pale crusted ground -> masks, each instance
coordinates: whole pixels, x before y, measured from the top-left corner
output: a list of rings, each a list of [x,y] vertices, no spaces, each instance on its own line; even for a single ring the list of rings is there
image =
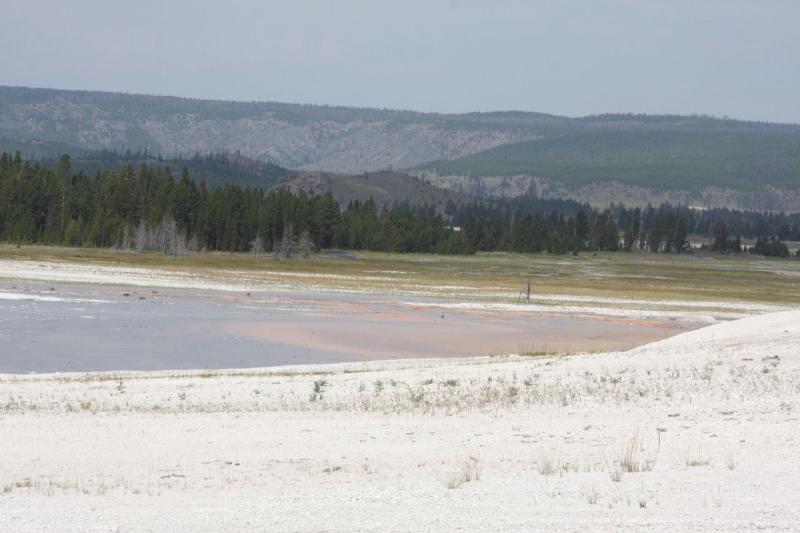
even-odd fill
[[[0,531],[241,531],[361,531],[704,530],[796,530],[800,517],[800,312],[785,312],[720,324],[628,352],[557,358],[489,358],[368,363],[216,372],[16,375],[0,375]]]
[[[613,297],[593,295],[570,295],[550,293],[546,288],[537,288],[531,296],[530,302],[522,304],[518,301],[520,287],[496,287],[488,289],[478,285],[420,283],[419,279],[404,276],[401,271],[361,271],[357,273],[301,272],[290,270],[179,269],[43,260],[0,259],[0,280],[113,285],[133,287],[191,289],[245,293],[250,291],[287,292],[302,294],[341,293],[400,297],[410,305],[422,304],[407,300],[417,298],[433,298],[438,300],[423,303],[444,309],[539,312],[566,314],[584,314],[630,318],[662,318],[710,323],[764,313],[792,309],[790,304],[765,301],[746,301],[730,296],[722,300],[712,300],[694,295],[681,298],[647,297]],[[589,277],[611,277],[611,273],[602,270],[582,273]],[[797,272],[787,271],[787,276],[796,276]]]

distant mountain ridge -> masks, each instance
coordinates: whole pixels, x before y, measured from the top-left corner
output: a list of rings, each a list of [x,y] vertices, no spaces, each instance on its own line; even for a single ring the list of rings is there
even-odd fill
[[[197,153],[231,153],[294,170],[350,175],[389,170],[407,170],[429,182],[473,194],[512,195],[533,190],[593,202],[623,201],[641,204],[667,197],[702,206],[723,206],[756,209],[800,210],[800,125],[753,122],[697,116],[611,114],[574,118],[518,111],[453,114],[265,102],[236,102],[89,91],[71,91],[0,86],[0,143],[11,148],[16,141],[26,150],[41,156],[48,147],[74,148],[72,152],[143,150],[168,158],[188,158]]]
[[[100,92],[0,87],[0,136],[24,140],[35,139],[65,143],[83,149],[144,150],[169,156],[225,151],[234,152],[290,168],[322,170],[347,173],[409,167],[425,161],[455,158],[509,142],[534,138],[536,134],[524,125],[514,124],[492,115],[439,115],[414,112],[259,102],[231,102]]]

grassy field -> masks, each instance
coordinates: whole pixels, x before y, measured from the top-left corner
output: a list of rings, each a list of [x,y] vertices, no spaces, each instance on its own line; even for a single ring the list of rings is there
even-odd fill
[[[344,259],[318,255],[306,260],[277,260],[267,256],[256,258],[249,254],[201,253],[177,257],[154,254],[125,254],[109,250],[35,246],[0,245],[0,259],[77,262],[81,264],[131,266],[194,273],[216,279],[279,280],[335,290],[364,289],[394,293],[418,293],[496,301],[512,301],[524,289],[529,271],[532,278],[532,295],[553,295],[664,300],[735,301],[789,305],[800,305],[800,260],[696,254],[672,255],[637,253],[604,253],[556,256],[544,254],[531,255],[496,253],[467,256],[446,256],[358,252],[355,259]]]

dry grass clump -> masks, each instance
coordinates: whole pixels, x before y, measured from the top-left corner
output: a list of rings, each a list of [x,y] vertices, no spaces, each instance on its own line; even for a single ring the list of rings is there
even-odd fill
[[[699,445],[695,452],[688,451],[685,457],[685,465],[688,467],[699,467],[706,466],[710,465],[711,461],[709,457],[701,451]]]
[[[608,470],[610,477],[613,482],[621,482],[624,472],[622,465],[618,462],[614,462],[613,464],[609,466]]]
[[[141,493],[140,489],[132,487],[129,481],[119,478],[107,482],[103,480],[95,483],[89,482],[80,482],[76,480],[54,479],[37,479],[26,478],[2,485],[2,494],[8,494],[23,491],[27,494],[33,494],[47,496],[53,496],[57,494],[96,495],[102,495],[112,490],[121,490],[133,493]],[[163,488],[185,488],[185,484],[181,486],[172,486],[158,479],[158,486],[152,489]],[[151,489],[148,493],[154,493]]]
[[[592,487],[583,487],[581,491],[582,495],[586,500],[588,504],[592,505],[596,504],[599,498],[599,493],[596,488]]]
[[[725,458],[724,461],[727,468],[732,471],[738,466],[739,460],[739,456],[733,453],[728,453]]]
[[[542,451],[536,461],[537,469],[540,475],[547,476],[555,474],[561,470],[561,461],[555,458],[550,452]]]
[[[654,455],[645,455],[644,439],[637,428],[624,447],[618,463],[622,471],[630,473],[635,472],[651,472],[655,466],[657,458],[658,449]]]
[[[462,464],[459,470],[450,474],[446,480],[446,485],[448,489],[456,489],[467,483],[480,480],[481,470],[479,459],[472,457],[468,457]]]
[[[706,466],[710,465],[710,459],[707,457],[698,455],[696,456],[687,456],[685,459],[685,463],[687,467],[697,467]]]

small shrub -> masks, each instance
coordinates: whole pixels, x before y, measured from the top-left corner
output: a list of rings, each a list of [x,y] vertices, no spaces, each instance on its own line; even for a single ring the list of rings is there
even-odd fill
[[[620,463],[614,462],[609,468],[609,473],[610,477],[613,482],[621,482],[624,472],[624,471]]]
[[[425,395],[425,389],[421,386],[414,389],[409,389],[409,398],[413,405],[418,405],[423,402]]]
[[[469,457],[462,465],[459,471],[450,474],[446,481],[446,485],[448,489],[455,489],[460,487],[466,483],[479,480],[480,478],[481,471],[478,458],[473,457]]]
[[[540,475],[547,476],[554,474],[560,469],[559,462],[555,460],[552,456],[546,453],[541,453],[539,458],[537,461],[537,470]]]
[[[446,485],[448,489],[455,489],[461,487],[466,481],[460,473],[453,473],[447,478]]]
[[[313,382],[313,388],[311,396],[310,401],[314,402],[322,399],[324,394],[324,390],[328,384],[326,380],[317,380]]]

